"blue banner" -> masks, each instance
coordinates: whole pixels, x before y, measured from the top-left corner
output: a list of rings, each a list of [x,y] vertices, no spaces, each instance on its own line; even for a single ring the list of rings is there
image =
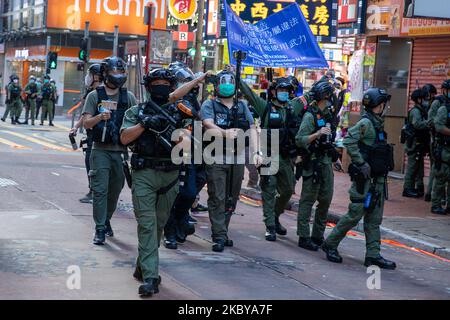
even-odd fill
[[[247,52],[247,58],[241,62],[243,66],[269,67],[280,67],[287,68],[291,67],[310,68],[328,68],[328,64],[325,59],[322,50],[320,49],[316,40],[298,5],[293,4],[265,19],[261,20],[254,24],[245,24],[231,9],[227,3],[225,6],[228,43],[231,64],[236,65],[236,61],[233,57],[233,51],[241,50]]]

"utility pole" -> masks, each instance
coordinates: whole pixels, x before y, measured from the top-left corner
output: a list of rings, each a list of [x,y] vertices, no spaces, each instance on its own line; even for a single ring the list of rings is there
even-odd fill
[[[119,29],[118,25],[115,25],[114,30],[114,39],[113,52],[113,56],[117,56],[118,54],[118,41],[119,33]]]
[[[198,1],[198,20],[196,36],[195,48],[194,67],[193,69],[194,73],[203,71],[202,70],[202,62],[201,49],[203,41],[204,10],[205,6],[205,0],[202,0]]]
[[[49,62],[49,55],[51,43],[51,36],[47,36],[46,49],[46,75],[49,75],[51,71],[50,69]]]
[[[151,51],[151,32],[152,28],[153,10],[153,4],[151,1],[146,8],[145,10],[144,19],[144,24],[148,26],[147,33],[147,39],[146,56],[145,69],[145,73],[147,74],[149,70],[150,59]]]
[[[89,36],[89,29],[90,23],[91,22],[87,21],[85,23],[84,35],[84,39],[87,39],[87,58],[83,63],[83,67],[82,78],[80,82],[81,84],[81,89],[80,91],[83,95],[87,89],[84,84],[85,80],[84,80],[86,76],[87,72],[87,66],[88,66],[87,62],[89,58],[91,47],[91,42]]]

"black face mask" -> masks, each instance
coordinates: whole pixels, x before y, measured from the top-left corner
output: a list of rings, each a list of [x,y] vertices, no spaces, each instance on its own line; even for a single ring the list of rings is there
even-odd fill
[[[158,104],[164,104],[168,102],[170,93],[170,86],[166,85],[153,85],[149,87],[151,89],[150,93],[152,101],[153,101]]]
[[[113,89],[119,88],[123,86],[127,80],[127,75],[125,74],[114,74],[116,75],[109,74],[111,75],[107,75],[106,82],[107,86]]]

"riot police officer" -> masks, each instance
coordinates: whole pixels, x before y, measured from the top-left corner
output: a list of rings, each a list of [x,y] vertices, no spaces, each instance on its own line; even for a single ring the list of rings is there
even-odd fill
[[[55,88],[50,82],[50,77],[51,76],[47,75],[44,78],[44,82],[41,88],[41,94],[42,98],[41,107],[41,120],[40,125],[43,125],[48,115],[49,122],[49,126],[54,126],[52,122],[53,116],[53,102],[55,95]]]
[[[78,200],[82,203],[92,203],[93,197],[89,175],[90,169],[90,157],[92,149],[93,143],[93,134],[92,129],[86,129],[86,138],[82,140],[80,144],[84,147],[83,148],[85,159],[85,165],[88,177],[89,185],[89,192],[82,198]],[[80,101],[84,104],[89,93],[93,91],[102,84],[103,80],[102,69],[100,64],[96,63],[91,65],[88,70],[88,72],[85,77],[86,92]],[[82,115],[79,120],[70,131],[70,135],[76,136],[78,130],[83,124],[84,118]]]
[[[431,137],[430,142],[430,173],[428,182],[427,189],[424,199],[426,202],[430,202],[431,200],[432,187],[434,182],[434,176],[435,172],[434,167],[434,146],[435,136],[434,123],[433,119],[437,110],[431,115],[430,114],[435,98],[437,91],[436,87],[432,84],[427,84],[422,87],[426,96],[424,104],[428,104],[428,119],[430,127],[430,133]]]
[[[87,96],[82,113],[84,119],[83,124],[86,129],[92,129],[93,144],[90,162],[90,180],[93,193],[93,216],[95,224],[95,235],[93,243],[97,245],[103,245],[105,241],[105,235],[114,236],[110,221],[116,208],[120,193],[124,185],[124,177],[122,161],[122,154],[126,153],[127,149],[120,141],[119,131],[122,124],[124,114],[127,109],[137,104],[135,96],[124,87],[127,80],[127,65],[122,59],[113,56],[103,60],[101,66],[105,86],[99,86]]]
[[[16,75],[11,75],[10,82],[7,86],[6,91],[6,95],[7,93],[5,104],[6,102],[6,109],[4,114],[1,120],[5,121],[9,113],[11,113],[10,118],[11,116],[11,124],[22,124],[19,122],[19,118],[22,111],[22,106],[21,95],[22,89],[19,83],[19,77]]]
[[[429,153],[430,139],[430,135],[428,115],[429,102],[425,100],[428,98],[426,93],[422,88],[414,90],[410,97],[414,101],[415,105],[408,113],[405,137],[405,151],[408,157],[408,162],[405,176],[403,192],[404,197],[418,198],[424,196],[424,156]]]
[[[222,141],[223,150],[215,150],[215,155],[205,155],[208,191],[209,198],[208,202],[209,216],[211,224],[213,245],[212,250],[216,252],[222,252],[225,246],[233,246],[232,240],[228,238],[228,227],[239,196],[244,172],[245,154],[245,146],[236,146],[236,140],[243,130],[252,129],[251,147],[256,151],[256,130],[251,112],[245,104],[240,102],[236,105],[234,99],[236,88],[235,76],[232,72],[224,70],[216,75],[214,84],[216,98],[207,100],[202,104],[201,113],[204,126],[213,137]],[[244,159],[241,163],[238,159]],[[227,146],[234,145],[228,149]]]
[[[206,183],[206,172],[204,164],[197,165],[193,163],[188,163],[183,165],[180,171],[180,189],[175,200],[168,220],[164,230],[165,239],[164,243],[167,249],[177,249],[177,242],[184,242],[187,236],[195,233],[195,227],[193,223],[190,223],[191,219],[189,214],[189,210],[195,202],[197,196]],[[179,88],[194,80],[195,76],[187,66],[180,62],[176,62],[170,64],[168,69],[172,72],[176,80],[176,86]],[[199,87],[198,85],[182,98],[194,109],[196,113],[200,113],[200,106],[198,101]],[[192,134],[195,135],[194,130],[200,129],[196,126],[192,126]]]
[[[295,181],[294,174],[294,162],[297,156],[297,149],[295,143],[295,135],[298,130],[300,120],[299,116],[303,109],[303,105],[297,100],[291,101],[290,98],[294,90],[293,86],[289,80],[285,78],[278,78],[273,86],[272,100],[266,101],[254,93],[243,81],[241,84],[241,89],[244,96],[252,106],[261,119],[261,128],[268,130],[278,130],[279,134],[279,140],[278,144],[280,153],[278,157],[273,161],[278,161],[279,169],[275,174],[261,176],[260,186],[262,191],[263,209],[263,215],[266,228],[265,239],[268,241],[276,241],[276,235],[287,235],[287,230],[281,224],[279,218],[284,211],[286,206],[294,192]]]
[[[386,182],[386,177],[389,171],[393,169],[393,147],[387,143],[387,136],[384,130],[384,116],[391,96],[385,90],[377,88],[371,88],[363,94],[363,102],[366,112],[356,125],[350,128],[343,142],[352,161],[348,170],[353,182],[349,192],[350,196],[349,212],[343,216],[322,245],[328,260],[337,263],[341,263],[343,259],[339,254],[337,248],[348,232],[364,217],[364,230],[366,238],[366,251],[365,266],[375,265],[381,268],[396,269],[396,263],[383,258],[380,254],[381,245],[380,236],[380,227],[382,220],[384,206]]]
[[[432,194],[432,205],[431,212],[437,214],[444,215],[450,212],[449,199],[447,190],[447,208],[444,210],[441,206],[441,200],[445,195],[445,188],[448,188],[448,184],[450,177],[450,106],[450,79],[446,79],[442,84],[442,91],[443,95],[439,97],[433,102],[432,109],[437,109],[438,110],[434,119],[434,128],[436,132],[436,148],[434,154],[434,159],[435,177]]]
[[[323,236],[326,226],[328,211],[333,196],[334,178],[332,163],[337,160],[336,153],[333,143],[336,135],[336,124],[333,120],[333,116],[331,112],[332,104],[332,97],[334,89],[329,82],[325,81],[316,84],[314,88],[314,100],[309,106],[303,117],[300,127],[296,136],[296,141],[297,145],[302,151],[301,153],[303,165],[303,179],[302,190],[298,212],[298,224],[297,233],[299,237],[298,246],[311,251],[317,251],[323,241]],[[312,208],[317,200],[318,204],[315,213],[312,237],[309,224]]]
[[[205,75],[174,91],[176,82],[173,74],[167,69],[158,68],[150,71],[144,78],[144,84],[149,95],[149,101],[133,107],[126,112],[121,131],[121,140],[124,145],[130,145],[133,152],[131,160],[132,172],[132,191],[134,211],[138,224],[138,248],[139,254],[134,275],[136,279],[144,282],[139,288],[139,294],[143,296],[149,296],[159,292],[159,285],[161,281],[159,274],[159,258],[158,249],[162,233],[177,193],[179,166],[173,164],[171,157],[171,152],[174,145],[171,140],[171,132],[178,128],[184,127],[185,123],[173,103],[184,96],[204,79]],[[176,124],[172,124],[169,118],[174,120]]]
[[[26,86],[24,90],[27,96],[26,100],[27,102],[26,112],[25,117],[25,124],[27,124],[28,126],[30,114],[31,112],[31,124],[35,126],[36,106],[36,102],[37,96],[41,93],[38,91],[40,91],[38,86],[36,82],[36,78],[34,76],[30,76],[29,82]]]

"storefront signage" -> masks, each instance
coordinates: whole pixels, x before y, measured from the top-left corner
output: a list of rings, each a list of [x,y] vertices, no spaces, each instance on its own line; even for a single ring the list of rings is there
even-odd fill
[[[338,21],[339,22],[338,29],[338,37],[349,37],[365,33],[365,28],[366,4],[367,0],[340,0],[339,8]],[[354,16],[356,13],[356,18],[352,19],[348,18]],[[354,10],[353,8],[353,3],[356,3]],[[355,13],[352,12],[355,10]]]
[[[389,24],[391,12],[391,0],[368,0],[366,14],[366,35],[388,35],[389,29]]]
[[[436,60],[432,62],[431,67],[431,74],[434,75],[440,76],[441,75],[446,75],[447,73],[447,69],[448,59],[439,59],[441,60]]]
[[[29,50],[25,49],[23,50],[15,50],[15,58],[19,58],[24,59],[28,58],[29,54]]]
[[[345,23],[354,22],[357,20],[358,14],[358,0],[339,0],[338,17],[338,23]]]
[[[152,27],[158,29],[166,29],[168,0],[137,0],[133,1],[129,0],[48,0],[47,13],[47,27],[51,28],[75,30],[84,30],[86,20],[90,22],[90,30],[98,32],[114,32],[114,26],[118,25],[120,34],[147,35],[147,27],[143,22],[145,8],[149,3],[153,3],[153,12]]]
[[[173,42],[172,39],[172,35],[170,31],[156,30],[152,30],[151,38],[152,38],[151,44],[150,63],[153,64],[165,65],[170,63],[172,59],[172,46]]]
[[[193,18],[197,11],[197,0],[169,0],[169,11],[170,13],[174,18],[178,20],[183,21],[189,20]]]
[[[317,37],[319,42],[336,42],[337,37],[337,18],[338,0],[287,0],[283,1],[263,0],[259,1],[249,0],[226,0],[232,10],[246,23],[255,23],[279,11],[295,2],[299,5],[302,12],[311,29],[313,35]]]

